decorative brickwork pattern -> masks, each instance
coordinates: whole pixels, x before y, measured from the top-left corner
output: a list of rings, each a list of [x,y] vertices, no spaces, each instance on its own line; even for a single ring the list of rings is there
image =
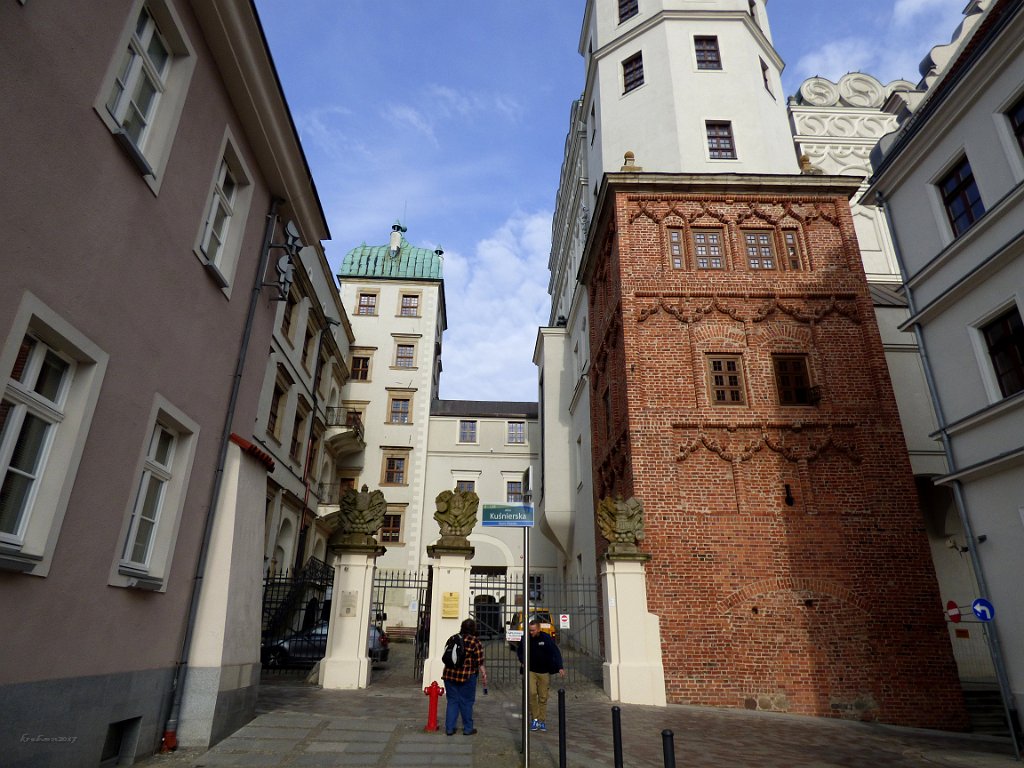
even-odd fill
[[[645,551],[654,556],[647,569],[649,606],[661,621],[667,693],[672,702],[763,709],[953,729],[967,725],[908,457],[845,195],[808,193],[808,185],[761,194],[694,194],[666,179],[638,188],[610,184],[598,215],[586,272],[590,310],[594,493],[597,499],[617,495],[642,499],[646,512]],[[774,359],[778,354],[805,358],[810,388],[805,403],[781,403]],[[721,232],[722,269],[701,269],[693,254],[693,230]],[[708,357],[737,361],[728,387],[742,386],[742,397],[716,398]],[[687,252],[673,266],[670,230]]]

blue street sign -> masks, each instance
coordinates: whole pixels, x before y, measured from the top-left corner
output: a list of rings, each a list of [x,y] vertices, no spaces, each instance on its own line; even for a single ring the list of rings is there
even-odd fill
[[[982,598],[977,598],[972,604],[972,611],[981,621],[986,622],[990,621],[994,618],[995,610],[991,602]]]
[[[482,509],[481,524],[486,527],[534,527],[534,508],[528,504],[507,504],[503,505],[491,504],[483,504]]]

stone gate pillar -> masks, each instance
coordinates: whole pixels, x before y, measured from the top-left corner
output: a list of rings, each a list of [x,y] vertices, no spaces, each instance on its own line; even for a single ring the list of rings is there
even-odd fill
[[[336,527],[328,542],[328,549],[335,557],[333,582],[326,653],[319,666],[319,684],[326,689],[349,689],[366,688],[369,682],[371,664],[368,654],[368,637],[371,620],[371,604],[375,559],[386,551],[373,536],[383,524],[386,501],[381,491],[368,492],[365,484],[360,493],[351,488],[342,496],[339,512],[324,517],[328,524]]]
[[[427,547],[427,554],[433,560],[431,594],[429,646],[428,656],[424,663],[423,687],[428,687],[434,680],[440,684],[443,667],[441,657],[447,638],[458,632],[462,621],[470,616],[470,577],[471,561],[475,551],[468,541],[468,536],[475,525],[479,506],[479,498],[475,492],[446,491],[438,495],[435,501],[437,509],[434,516],[440,526],[441,538],[433,545]]]
[[[607,661],[602,665],[604,688],[611,700],[625,703],[664,706],[666,701],[659,618],[648,612],[644,565],[652,556],[639,551],[635,543],[643,538],[643,511],[641,502],[633,497],[624,502],[620,497],[615,500],[608,498],[601,502],[597,511],[598,524],[610,545],[601,563],[605,624],[604,636]]]

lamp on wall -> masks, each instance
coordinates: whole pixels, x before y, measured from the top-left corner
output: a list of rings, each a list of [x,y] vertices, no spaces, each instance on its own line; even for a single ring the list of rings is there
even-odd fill
[[[294,277],[294,262],[304,245],[301,239],[301,235],[295,222],[290,219],[284,227],[285,242],[281,243],[270,243],[267,249],[277,249],[284,250],[285,254],[280,257],[275,266],[277,277],[277,282],[263,282],[263,287],[273,287],[277,289],[277,295],[273,297],[273,301],[283,301],[287,299]]]

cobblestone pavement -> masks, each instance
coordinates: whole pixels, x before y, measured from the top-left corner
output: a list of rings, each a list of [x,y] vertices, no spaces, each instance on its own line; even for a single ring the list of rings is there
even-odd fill
[[[446,737],[443,730],[444,701],[440,707],[441,731],[425,733],[428,701],[420,685],[407,676],[399,658],[385,669],[375,670],[372,687],[358,691],[325,691],[294,678],[268,678],[261,687],[257,719],[208,751],[180,750],[174,754],[153,756],[136,764],[150,768],[192,768],[224,766],[341,766],[384,768],[412,766],[445,766],[473,768],[517,768],[523,764],[520,749],[520,691],[491,689],[488,696],[478,695],[475,716],[478,735]],[[663,768],[663,729],[673,730],[677,767],[730,768],[741,766],[764,768],[922,768],[933,766],[1000,768],[1019,766],[1007,741],[936,732],[813,718],[671,705],[665,708],[621,705],[623,764],[629,768]],[[586,683],[572,683],[566,689],[567,765],[573,768],[613,767],[611,704],[600,689]],[[548,733],[530,733],[530,765],[534,768],[558,767],[557,697],[554,689],[549,707]]]

